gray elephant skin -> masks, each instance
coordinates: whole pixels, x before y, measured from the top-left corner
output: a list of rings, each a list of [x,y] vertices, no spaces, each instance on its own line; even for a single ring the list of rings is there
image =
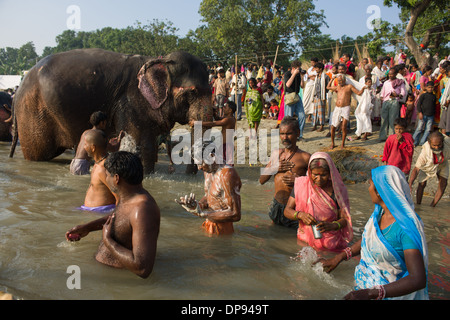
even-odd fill
[[[11,122],[6,122],[4,121],[10,119],[11,113],[12,99],[11,95],[6,92],[1,91],[0,94],[0,141],[11,141]]]
[[[211,120],[213,116],[211,93],[206,65],[198,58],[188,53],[180,51],[171,53],[164,57],[154,58],[137,55],[126,55],[98,49],[79,49],[48,56],[36,64],[25,77],[15,96],[13,103],[13,113],[14,129],[10,154],[12,158],[19,138],[24,158],[33,161],[48,161],[62,154],[65,150],[75,148],[83,131],[90,128],[89,119],[91,114],[96,111],[104,111],[108,116],[107,135],[112,136],[123,130],[134,139],[139,151],[146,173],[153,172],[158,149],[156,143],[157,135],[169,133],[175,123],[186,124],[191,120]]]

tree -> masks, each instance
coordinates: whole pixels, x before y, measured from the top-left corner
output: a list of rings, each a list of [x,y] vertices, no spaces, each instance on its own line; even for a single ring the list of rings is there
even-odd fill
[[[11,75],[21,75],[25,71],[29,69],[37,62],[38,56],[35,50],[35,45],[31,42],[29,42],[24,45],[18,49],[9,47],[0,49],[0,74]]]
[[[202,0],[199,11],[205,24],[201,40],[205,42],[217,57],[222,57],[229,59],[236,55],[249,57],[249,59],[256,59],[259,64],[269,56],[273,57],[278,46],[280,52],[290,52],[298,54],[309,38],[320,34],[319,28],[326,23],[323,12],[316,12],[313,0]]]
[[[431,65],[433,61],[431,55],[424,50],[430,47],[431,40],[434,39],[433,50],[438,52],[442,44],[447,45],[449,38],[448,33],[450,29],[448,10],[448,2],[445,0],[384,0],[385,6],[391,6],[394,2],[400,7],[401,11],[400,17],[405,25],[405,33],[404,40],[406,45],[420,66],[426,64]],[[419,37],[421,38],[420,45],[417,43]],[[416,26],[421,28],[417,31],[415,30]]]

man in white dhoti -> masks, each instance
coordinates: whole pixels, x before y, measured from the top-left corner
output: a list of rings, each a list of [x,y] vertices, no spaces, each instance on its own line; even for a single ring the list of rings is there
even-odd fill
[[[311,58],[311,67],[307,71],[307,72],[304,76],[305,86],[303,96],[303,103],[305,114],[310,122],[314,109],[314,100],[313,102],[314,94],[315,80],[317,73],[314,69],[317,62],[318,62],[318,58]]]
[[[365,83],[364,90],[360,97],[358,105],[355,111],[356,122],[356,126],[355,139],[367,140],[368,135],[372,133],[372,126],[371,117],[373,106],[372,100],[374,98],[371,91],[372,85],[372,79],[366,76]]]

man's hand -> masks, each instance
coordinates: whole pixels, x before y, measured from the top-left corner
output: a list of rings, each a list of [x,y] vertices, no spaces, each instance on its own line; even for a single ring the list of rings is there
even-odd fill
[[[278,173],[281,173],[289,171],[295,166],[295,164],[291,162],[285,160],[281,160],[279,164]]]
[[[204,215],[199,205],[199,201],[195,200],[195,195],[196,194],[192,193],[189,195],[185,195],[184,197],[180,197],[180,199],[179,200],[175,199],[175,201],[179,204],[187,211],[195,215],[200,216],[204,216]]]
[[[67,231],[65,235],[67,240],[72,242],[73,241],[78,241],[89,234],[89,231],[85,230],[84,226],[80,225],[82,226],[78,226],[74,227],[68,231]]]
[[[111,230],[112,222],[115,216],[113,214],[109,216],[106,222],[103,226],[103,231],[102,235],[103,237],[103,241],[106,242],[110,239],[111,239]]]
[[[285,185],[289,187],[293,187],[295,182],[296,175],[293,173],[289,171],[283,175],[282,180]]]
[[[299,67],[297,68],[292,69],[292,75],[294,76],[300,73],[300,68]]]

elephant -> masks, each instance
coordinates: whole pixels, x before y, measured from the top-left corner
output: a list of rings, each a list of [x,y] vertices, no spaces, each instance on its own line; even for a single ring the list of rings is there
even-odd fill
[[[103,111],[109,116],[105,133],[110,136],[121,131],[125,132],[134,139],[146,173],[153,173],[158,150],[157,135],[168,134],[176,123],[186,124],[192,121],[210,121],[213,117],[212,92],[208,82],[208,74],[206,66],[199,58],[184,51],[175,51],[163,57],[154,58],[138,55],[129,55],[98,49],[77,49],[51,55],[41,60],[28,72],[16,94],[13,103],[13,139],[9,157],[13,157],[16,144],[19,138],[24,158],[31,161],[49,161],[67,150],[76,147],[83,131],[90,128],[89,117],[94,111]]]

